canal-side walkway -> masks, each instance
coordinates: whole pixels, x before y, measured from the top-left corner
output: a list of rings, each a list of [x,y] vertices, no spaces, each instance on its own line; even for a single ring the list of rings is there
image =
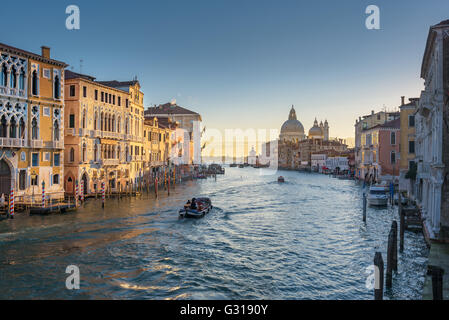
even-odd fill
[[[432,241],[429,255],[428,264],[430,266],[435,266],[440,267],[444,269],[443,280],[443,300],[449,300],[449,244]],[[423,300],[433,300],[432,278],[431,274],[426,274],[423,291]]]

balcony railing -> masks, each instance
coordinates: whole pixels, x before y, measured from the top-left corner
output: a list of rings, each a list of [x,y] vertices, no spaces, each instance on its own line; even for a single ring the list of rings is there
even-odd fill
[[[22,97],[26,97],[26,92],[24,89],[12,88],[1,86],[0,87],[0,94],[3,95],[13,96]]]
[[[26,147],[26,140],[17,138],[0,138],[0,147],[18,147],[16,148]]]
[[[65,131],[65,135],[68,136],[75,136],[75,129],[73,128],[66,128]]]
[[[84,128],[79,128],[79,135],[80,137],[89,136],[89,130],[88,130]]]
[[[101,162],[102,165],[107,166],[111,166],[118,165],[119,163],[119,159],[102,159]]]
[[[43,146],[43,141],[41,140],[30,140],[29,146],[32,148],[42,148]]]

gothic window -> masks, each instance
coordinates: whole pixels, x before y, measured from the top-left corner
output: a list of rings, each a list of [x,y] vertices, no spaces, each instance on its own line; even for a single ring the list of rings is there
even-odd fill
[[[0,123],[0,137],[7,137],[7,121],[5,116],[4,114],[1,118]]]
[[[86,162],[86,156],[87,148],[85,143],[84,142],[82,149],[82,162]]]
[[[70,151],[70,157],[69,155],[70,162],[74,162],[75,160],[75,152],[74,148],[71,148]]]
[[[96,143],[94,146],[94,160],[96,163],[97,159],[98,148]]]
[[[55,76],[54,81],[54,95],[55,99],[60,99],[60,83],[59,76]]]
[[[7,69],[5,65],[2,65],[1,69],[0,80],[0,85],[6,87],[7,85]]]
[[[33,118],[32,123],[32,139],[38,139],[38,126],[37,119],[35,118]]]
[[[22,116],[19,121],[19,138],[21,139],[25,139],[25,122]]]
[[[102,111],[100,118],[101,123],[100,125],[101,131],[104,131],[104,115]]]
[[[24,90],[25,86],[25,72],[23,68],[22,68],[20,72],[19,79],[19,88],[20,90]]]
[[[32,94],[36,96],[38,95],[38,75],[36,70],[34,70],[32,74]]]
[[[10,87],[12,88],[16,88],[17,84],[17,76],[15,67],[12,67],[10,75]]]
[[[97,112],[95,112],[94,119],[94,130],[97,130],[97,116],[98,116]]]
[[[58,121],[55,121],[54,124],[54,139],[55,141],[59,141],[60,139],[60,134],[59,125]]]
[[[392,131],[394,132],[391,132],[390,140],[391,144],[391,145],[395,145],[396,143],[396,132]]]
[[[116,129],[115,126],[116,128],[115,121],[115,115],[113,115],[112,118],[112,130],[114,133]]]

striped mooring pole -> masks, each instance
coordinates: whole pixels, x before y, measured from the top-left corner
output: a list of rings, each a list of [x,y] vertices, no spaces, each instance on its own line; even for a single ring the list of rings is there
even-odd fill
[[[85,181],[81,180],[80,187],[80,191],[81,203],[85,202],[84,201],[84,182]]]
[[[154,184],[155,188],[155,195],[157,199],[158,196],[158,178],[156,175]]]
[[[46,182],[42,181],[42,206],[44,209],[45,205],[45,183]]]
[[[78,192],[79,194],[78,190],[79,192],[78,187],[78,180],[76,180],[75,185],[75,207],[78,207]]]
[[[10,218],[13,219],[14,219],[14,189],[11,189],[10,198],[10,209],[9,207],[10,214]]]
[[[106,183],[102,182],[102,208],[104,208],[105,202],[105,184]]]

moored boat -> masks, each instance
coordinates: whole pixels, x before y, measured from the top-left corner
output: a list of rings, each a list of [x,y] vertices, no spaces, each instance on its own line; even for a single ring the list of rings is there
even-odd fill
[[[198,209],[192,209],[188,207],[184,207],[184,208],[179,210],[179,215],[180,217],[191,218],[200,218],[209,213],[212,208],[212,206],[210,198],[202,197],[204,198],[196,198],[197,208]]]
[[[375,185],[370,187],[369,192],[367,198],[368,204],[371,206],[387,206],[388,202],[388,197],[387,193],[388,189],[386,186],[380,185]]]

